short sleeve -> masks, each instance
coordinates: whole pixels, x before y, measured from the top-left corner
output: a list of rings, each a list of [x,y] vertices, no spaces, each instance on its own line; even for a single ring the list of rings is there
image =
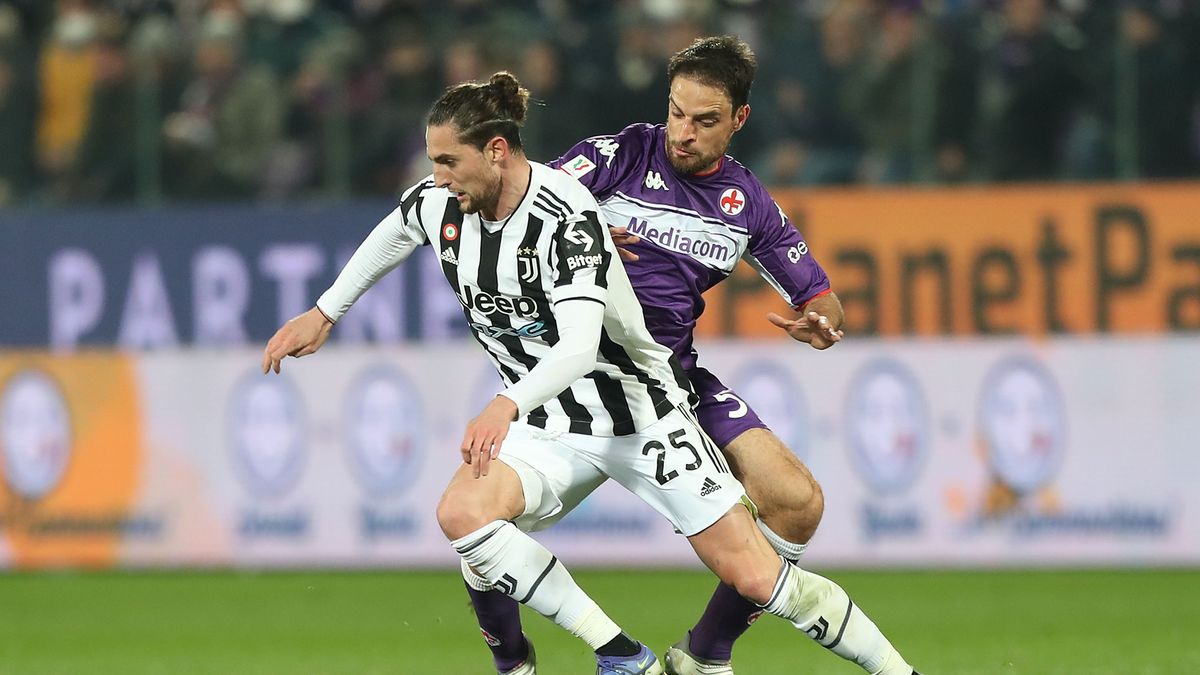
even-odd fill
[[[551,167],[569,175],[584,185],[597,199],[602,201],[610,197],[635,170],[645,144],[644,131],[640,126],[634,125],[627,128],[617,135],[597,136],[579,142],[559,158],[548,163]]]
[[[771,200],[774,210],[764,209],[757,221],[752,224],[748,250],[744,258],[793,308],[799,308],[815,297],[829,291],[830,282],[824,270],[812,255],[807,243],[777,203]]]
[[[614,251],[606,227],[598,214],[598,209],[592,208],[571,216],[559,223],[552,242],[550,263],[553,270],[553,287],[551,291],[551,302],[556,304],[565,300],[576,299],[592,300],[606,306],[608,297],[607,276]]]

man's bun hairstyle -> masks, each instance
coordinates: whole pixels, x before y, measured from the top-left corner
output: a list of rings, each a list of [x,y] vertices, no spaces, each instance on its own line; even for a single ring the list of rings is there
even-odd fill
[[[427,126],[451,125],[456,129],[458,140],[481,150],[488,141],[497,136],[502,136],[513,150],[521,150],[520,128],[525,122],[529,99],[529,91],[522,86],[515,76],[505,70],[492,75],[487,83],[468,82],[450,86],[433,105],[427,117]]]

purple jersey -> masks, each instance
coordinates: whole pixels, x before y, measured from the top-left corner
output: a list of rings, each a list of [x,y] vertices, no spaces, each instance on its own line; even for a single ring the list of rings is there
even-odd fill
[[[714,172],[702,175],[680,174],[669,161],[665,147],[665,126],[635,123],[614,136],[597,136],[581,142],[549,165],[574,176],[593,193],[609,225],[624,226],[644,240],[636,249],[639,261],[624,263],[653,338],[673,350],[687,370],[695,366],[696,356],[692,347],[694,326],[705,308],[702,293],[730,275],[739,259],[744,259],[796,309],[831,288],[827,275],[810,254],[804,240],[753,173],[727,155]]]

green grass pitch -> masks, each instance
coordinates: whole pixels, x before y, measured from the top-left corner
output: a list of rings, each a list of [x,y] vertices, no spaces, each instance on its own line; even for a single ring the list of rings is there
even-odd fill
[[[16,675],[64,674],[333,674],[482,675],[494,672],[466,601],[460,578],[451,572],[370,571],[258,573],[218,572],[0,573],[0,673]],[[1179,675],[1200,672],[1200,570],[1141,570],[1137,571],[824,572],[841,583],[925,675]],[[713,578],[698,571],[578,571],[575,577],[631,634],[650,643],[660,654],[691,625],[708,598]],[[739,675],[835,675],[862,672],[816,646],[784,622],[767,615],[740,641],[734,656]],[[541,674],[591,674],[594,662],[584,645],[540,617],[525,613],[525,626],[538,648]]]

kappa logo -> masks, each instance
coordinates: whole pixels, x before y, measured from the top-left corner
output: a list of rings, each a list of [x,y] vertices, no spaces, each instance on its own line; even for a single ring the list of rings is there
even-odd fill
[[[704,497],[715,492],[722,487],[710,478],[712,477],[706,477],[701,489],[700,496]]]
[[[652,170],[650,170],[646,175],[644,182],[646,188],[654,190],[658,190],[669,191],[670,189],[663,180],[660,173]]]
[[[719,202],[720,209],[727,215],[733,216],[737,215],[743,210],[746,201],[744,193],[740,190],[736,188],[729,188],[724,191],[721,196]]]
[[[619,143],[615,142],[611,137],[603,137],[588,140],[597,148],[598,153],[607,158],[606,163],[606,167],[611,167],[611,164],[619,147]]]
[[[452,249],[446,249],[441,253],[440,258],[447,263],[458,267],[458,261],[457,257]]]
[[[580,178],[594,170],[597,166],[590,159],[581,154],[576,156],[562,165],[559,170],[577,179]]]

